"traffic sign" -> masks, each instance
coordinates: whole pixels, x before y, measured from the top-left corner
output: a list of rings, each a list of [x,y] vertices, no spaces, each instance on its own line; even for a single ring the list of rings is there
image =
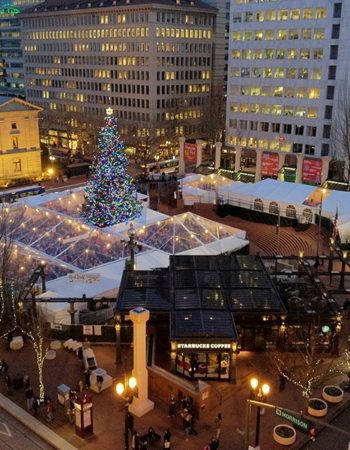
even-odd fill
[[[308,420],[303,418],[302,416],[284,409],[283,408],[275,407],[275,414],[279,416],[294,425],[295,428],[305,433],[308,433],[311,428],[314,427],[314,424]]]

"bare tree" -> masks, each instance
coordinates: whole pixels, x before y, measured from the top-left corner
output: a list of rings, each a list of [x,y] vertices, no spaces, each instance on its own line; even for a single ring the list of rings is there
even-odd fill
[[[331,154],[334,159],[343,163],[344,163],[344,169],[343,178],[348,184],[350,180],[350,172],[349,168],[350,160],[350,82],[347,77],[338,87],[338,92],[332,124],[331,131]]]

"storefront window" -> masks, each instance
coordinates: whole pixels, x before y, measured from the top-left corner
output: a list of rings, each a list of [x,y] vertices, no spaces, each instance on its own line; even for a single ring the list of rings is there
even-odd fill
[[[177,354],[177,372],[191,379],[201,378],[202,379],[218,379],[227,380],[229,379],[230,365],[230,353],[215,353],[217,352],[210,353],[201,352],[201,353]]]

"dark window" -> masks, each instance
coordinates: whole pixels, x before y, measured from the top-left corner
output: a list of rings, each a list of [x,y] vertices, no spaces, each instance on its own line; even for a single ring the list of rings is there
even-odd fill
[[[336,66],[329,66],[328,75],[328,79],[333,80],[335,80],[336,76]]]
[[[313,145],[306,144],[305,147],[305,154],[310,155],[314,155],[315,151],[315,146]]]
[[[304,126],[298,125],[296,125],[295,128],[295,135],[299,135],[300,136],[304,134]]]
[[[333,18],[339,18],[341,17],[342,9],[342,3],[339,2],[334,4],[333,13]]]
[[[334,39],[339,39],[340,33],[340,26],[339,24],[335,24],[333,25],[332,26],[332,31],[331,38]]]
[[[324,125],[323,128],[323,138],[327,139],[330,138],[330,134],[331,126],[329,125]]]
[[[327,119],[332,119],[332,109],[333,109],[331,105],[326,105],[325,108],[325,114],[324,118]]]
[[[330,59],[332,60],[336,60],[338,57],[338,45],[331,45],[330,50]]]
[[[275,133],[279,133],[280,131],[280,124],[278,123],[272,123],[272,132]]]
[[[12,129],[17,129],[17,124],[16,123],[12,123],[11,126]]]
[[[302,153],[302,144],[300,143],[294,143],[293,146],[293,153]]]
[[[317,127],[311,126],[307,126],[307,136],[314,137],[316,136],[317,131]]]
[[[322,144],[321,155],[322,156],[328,156],[329,152],[329,144]]]
[[[261,122],[260,127],[261,127],[261,131],[268,132],[269,130],[269,123],[267,122]]]
[[[291,134],[292,132],[292,125],[290,124],[283,124],[283,133],[287,134]]]
[[[333,86],[327,86],[327,91],[326,98],[330,100],[334,99],[334,91],[335,87]]]

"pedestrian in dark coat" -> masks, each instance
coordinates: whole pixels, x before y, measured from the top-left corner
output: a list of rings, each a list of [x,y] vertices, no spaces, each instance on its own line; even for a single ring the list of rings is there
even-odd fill
[[[25,394],[27,405],[27,410],[29,410],[32,408],[34,396],[33,388],[30,386],[28,386],[25,390]]]
[[[30,387],[30,379],[28,375],[26,375],[23,379],[23,388],[25,392],[27,388]]]
[[[169,429],[167,429],[164,434],[163,445],[163,449],[170,449],[171,445],[170,438],[171,440],[171,433]]]
[[[134,432],[134,419],[133,415],[129,412],[127,414],[126,421],[127,425],[127,429],[132,433]]]
[[[38,409],[40,405],[40,399],[38,397],[34,396],[33,399],[33,404],[32,406],[34,413],[35,418],[38,414]]]
[[[217,450],[219,447],[219,440],[215,437],[213,437],[209,445],[210,450]]]

